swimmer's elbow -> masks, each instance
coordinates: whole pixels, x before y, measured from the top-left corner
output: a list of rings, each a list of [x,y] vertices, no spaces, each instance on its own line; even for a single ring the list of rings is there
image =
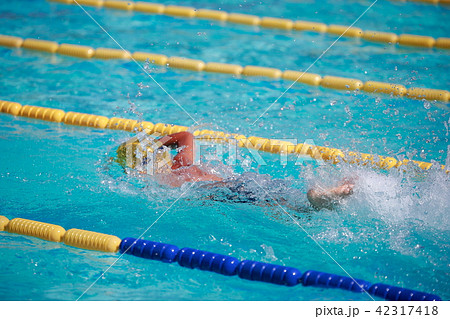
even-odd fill
[[[320,209],[317,204],[317,194],[315,190],[313,189],[311,189],[307,191],[307,198],[311,205],[314,209],[318,210]]]
[[[335,204],[332,198],[331,198],[326,194],[322,192],[319,192],[315,189],[309,189],[307,193],[307,198],[311,205],[315,210],[320,210],[324,208],[331,210],[335,209]]]

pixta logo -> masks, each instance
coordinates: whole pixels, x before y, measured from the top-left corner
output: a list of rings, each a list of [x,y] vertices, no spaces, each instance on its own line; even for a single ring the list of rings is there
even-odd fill
[[[262,149],[263,146],[248,139],[239,140],[233,139],[216,139],[212,142],[199,137],[195,139],[194,160],[194,164],[199,165],[203,162],[208,162],[214,160],[218,160],[229,166],[234,166],[238,165],[242,166],[243,157],[238,155],[247,154],[250,158],[250,160],[260,166],[268,165],[262,154],[267,152]],[[291,161],[296,165],[300,165],[306,161],[314,161],[323,166],[324,162],[318,153],[314,140],[308,139],[299,144],[297,139],[278,139],[276,140],[271,140],[271,147],[277,147],[278,152],[273,154],[277,157],[277,161],[283,166],[287,165]]]
[[[246,138],[238,140],[231,138],[211,138],[207,139],[200,135],[194,138],[194,157],[192,161],[195,165],[199,165],[213,161],[219,161],[228,166],[239,166],[243,167],[244,162],[250,162],[262,167],[274,163],[272,157],[269,164],[263,155],[267,150],[267,145],[262,144]],[[168,147],[162,146],[170,137],[157,134],[150,135],[143,131],[119,146],[118,153],[122,164],[146,174],[153,175],[157,173],[169,172],[172,165],[172,157],[183,148],[176,149],[173,153]],[[297,139],[272,139],[270,142],[271,153],[275,155],[275,160],[284,166],[291,162],[295,165],[300,165],[305,161],[316,161],[318,165],[323,165],[323,161],[313,140],[308,139],[299,144]]]

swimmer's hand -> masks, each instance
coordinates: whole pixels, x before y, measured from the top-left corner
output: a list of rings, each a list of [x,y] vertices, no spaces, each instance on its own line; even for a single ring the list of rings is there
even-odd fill
[[[342,184],[336,187],[329,189],[325,190],[316,188],[310,189],[307,193],[307,197],[313,208],[319,210],[324,208],[332,210],[339,204],[342,199],[352,194],[355,185],[353,181],[349,180],[344,180]]]

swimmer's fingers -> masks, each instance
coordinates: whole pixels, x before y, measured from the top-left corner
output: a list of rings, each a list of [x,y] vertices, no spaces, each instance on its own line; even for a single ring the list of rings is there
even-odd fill
[[[345,195],[349,195],[353,194],[353,190],[354,186],[353,184],[349,184],[345,185],[345,186],[343,190],[343,194]]]

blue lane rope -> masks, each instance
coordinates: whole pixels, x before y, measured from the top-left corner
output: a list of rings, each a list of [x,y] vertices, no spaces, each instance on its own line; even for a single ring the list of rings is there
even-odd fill
[[[127,237],[122,240],[119,249],[121,254],[125,253],[138,257],[170,263],[178,262],[179,265],[188,268],[209,271],[228,276],[236,275],[243,279],[265,282],[281,285],[295,286],[301,283],[304,286],[314,286],[330,288],[337,288],[360,293],[365,291],[372,295],[386,300],[399,301],[441,301],[440,296],[380,283],[373,284],[364,280],[311,270],[302,273],[295,268],[248,260],[241,261],[233,257],[190,248],[184,248],[180,249],[174,245]]]

